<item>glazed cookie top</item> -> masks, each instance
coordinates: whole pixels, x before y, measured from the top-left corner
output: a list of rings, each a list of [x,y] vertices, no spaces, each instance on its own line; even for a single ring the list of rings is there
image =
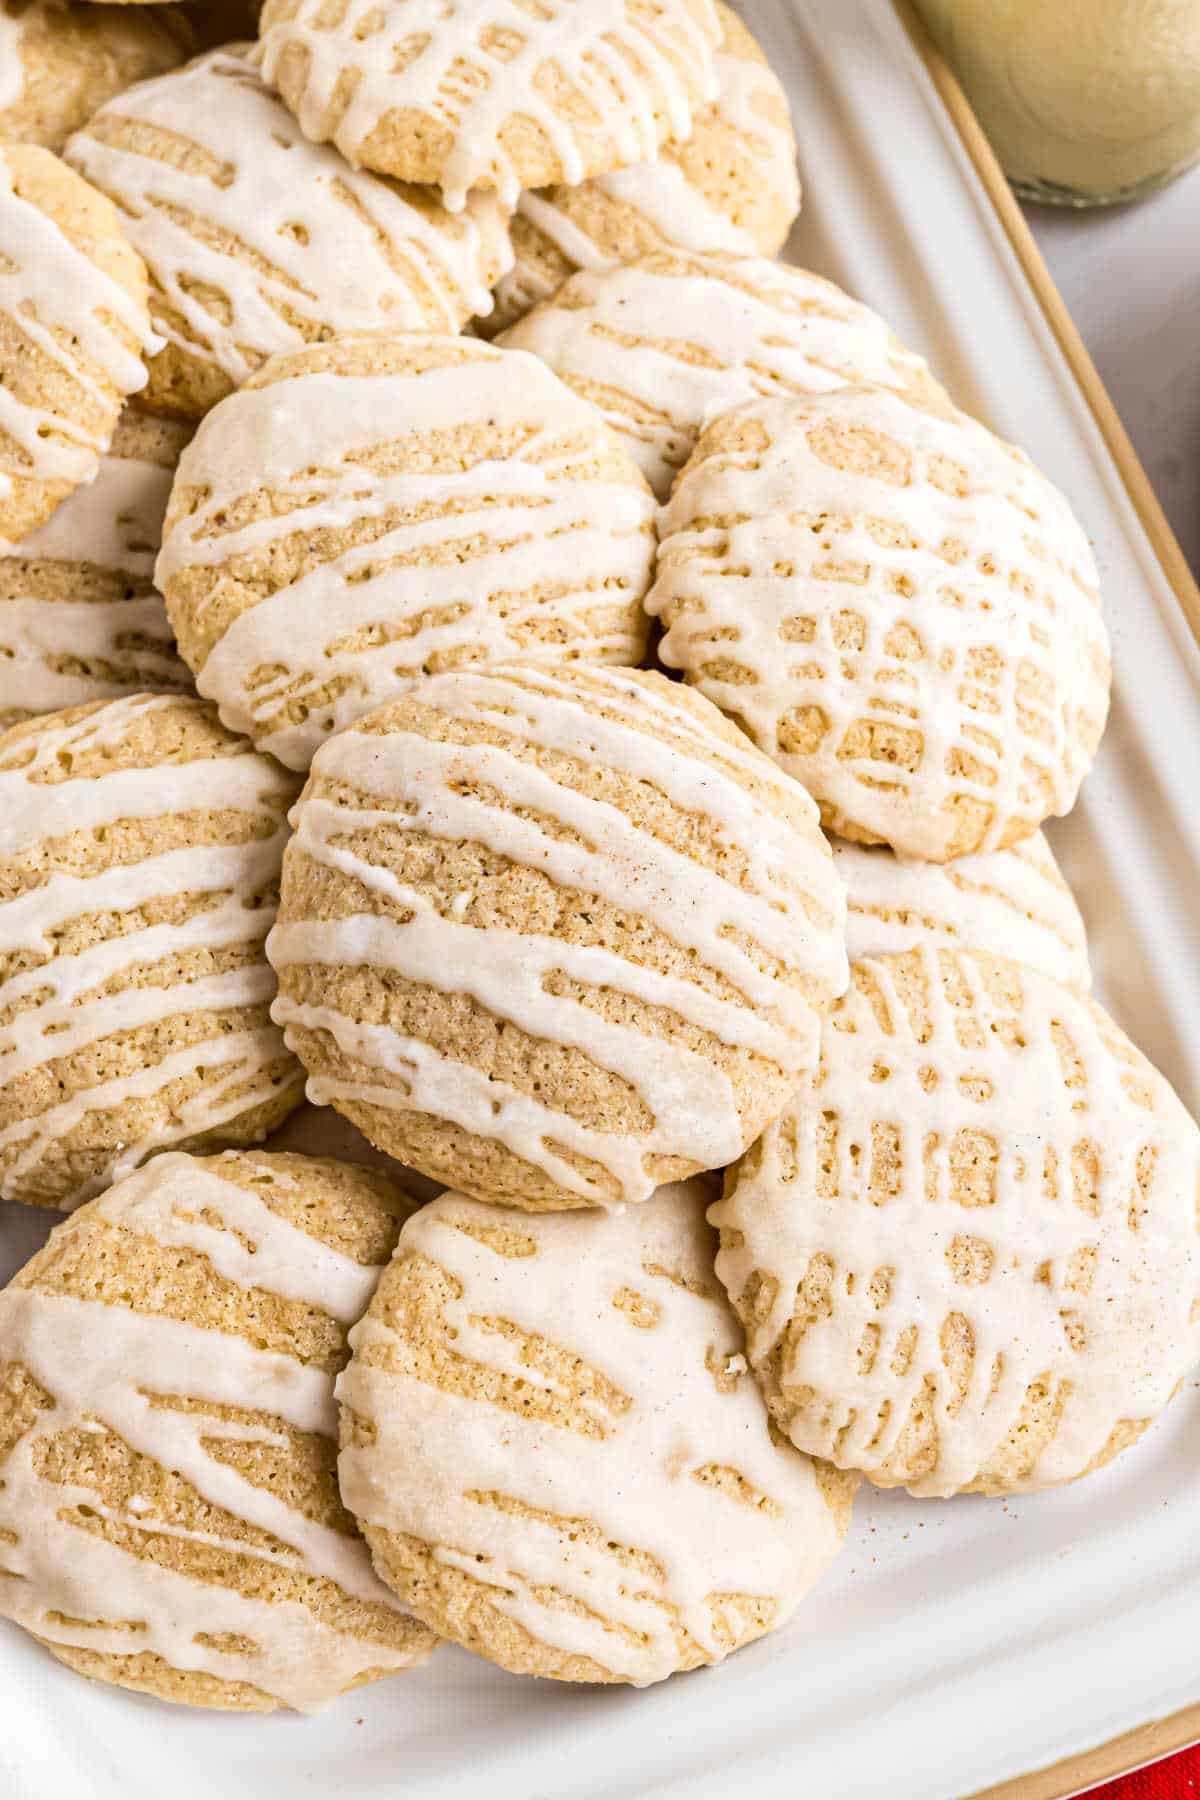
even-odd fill
[[[686,142],[668,142],[654,160],[620,169],[573,187],[560,185],[522,193],[511,225],[516,264],[497,286],[493,311],[481,325],[485,332],[510,326],[535,305],[551,297],[574,271],[611,268],[655,250],[773,256],[782,246],[801,206],[797,154],[786,93],[744,23],[719,2],[716,9],[725,36],[715,62],[719,95],[698,117]]]
[[[863,386],[750,403],[725,415],[705,432],[662,517],[658,578],[646,606],[666,627],[659,654],[730,714],[815,796],[827,828],[858,841],[886,842],[902,853],[935,861],[1008,846],[1072,806],[1103,732],[1111,668],[1091,548],[1065,499],[1026,457],[960,411],[920,405],[890,389]]]
[[[270,354],[358,330],[428,328],[452,332],[490,304],[488,288],[512,261],[505,218],[495,197],[474,196],[462,218],[451,217],[429,193],[350,168],[334,150],[308,142],[283,104],[263,85],[243,47],[213,51],[185,68],[112,99],[70,142],[68,160],[119,206],[124,229],[150,270],[154,322],[175,349],[205,366],[196,411],[243,382]]]
[[[149,327],[144,266],[122,237],[115,208],[49,152],[23,145],[0,149],[0,554],[46,520],[71,490],[93,479],[117,422],[122,398],[146,385],[144,357],[161,345]]]
[[[656,507],[636,466],[598,416],[535,358],[463,338],[410,334],[346,339],[272,361],[206,419],[181,461],[157,570],[183,654],[226,721],[293,768],[305,768],[323,738],[428,673],[465,664],[509,659],[639,661],[647,627],[641,604],[653,576]]]
[[[4,1546],[0,1610],[89,1674],[194,1704],[313,1711],[359,1681],[407,1667],[427,1656],[434,1642],[374,1576],[366,1548],[338,1501],[334,1468],[334,1377],[346,1358],[346,1330],[363,1312],[396,1237],[398,1196],[378,1173],[297,1156],[234,1153],[211,1160],[166,1154],[105,1193],[63,1226],[0,1296],[0,1363],[8,1375],[0,1401],[0,1529]]]
[[[74,1205],[160,1148],[187,1141],[270,1101],[299,1101],[298,1072],[265,1013],[275,986],[261,946],[273,920],[293,777],[220,726],[210,708],[195,698],[138,695],[46,715],[11,729],[0,741],[0,1196],[48,1204]],[[191,1015],[196,1031],[177,1030]],[[99,1171],[79,1181],[80,1168]]]
[[[189,434],[185,426],[126,409],[93,483],[75,490],[46,523],[0,560],[0,723],[134,690],[185,690],[191,687],[191,673],[177,655],[162,600],[152,587],[153,568],[175,465]]]
[[[888,849],[832,840],[834,863],[847,888],[847,945],[850,961],[909,950],[932,938],[953,948],[978,950],[1022,962],[1082,991],[1092,986],[1087,937],[1078,905],[1040,831],[1010,849],[959,858],[947,864],[933,864],[895,854]]]
[[[0,142],[30,142],[58,152],[70,134],[110,97],[135,82],[157,75],[183,62],[193,45],[192,31],[181,13],[169,4],[135,12],[112,4],[68,7],[48,0],[0,0]]]
[[[1200,1354],[1200,1255],[1196,1238],[1200,1133],[1168,1085],[1095,1004],[1013,961],[929,947],[855,964],[850,989],[824,1023],[820,1069],[735,1171],[711,1216],[723,1234],[717,1269],[748,1329],[750,1354],[778,1423],[807,1452],[921,1495],[1034,1490],[1076,1478],[1113,1456],[1159,1412]]]
[[[657,675],[581,664],[564,671],[519,664],[436,676],[322,745],[294,818],[280,917],[267,949],[281,980],[274,1015],[308,1065],[314,1102],[379,1108],[401,1134],[413,1113],[444,1122],[446,1144],[459,1132],[519,1158],[522,1185],[496,1193],[489,1163],[466,1154],[454,1182],[486,1199],[534,1200],[533,1177],[554,1184],[543,1197],[557,1207],[644,1201],[660,1181],[729,1163],[752,1139],[815,1055],[819,1012],[845,982],[843,895],[808,798],[699,697]],[[403,1145],[406,1160],[434,1177],[442,1172]]]
[[[600,273],[582,271],[497,341],[538,354],[575,391],[595,404],[626,443],[659,498],[666,500],[676,473],[689,458],[704,427],[732,407],[760,396],[823,391],[848,383],[868,382],[914,390],[933,399],[939,395],[924,360],[904,349],[877,315],[816,275],[763,259],[664,251]]]
[[[353,1359],[337,1385],[342,1412],[341,1485],[346,1503],[365,1528],[382,1574],[403,1566],[414,1605],[457,1626],[471,1647],[511,1667],[563,1678],[650,1684],[681,1668],[711,1662],[785,1621],[832,1560],[848,1523],[852,1487],[771,1436],[766,1411],[746,1367],[741,1332],[714,1279],[702,1184],[661,1188],[652,1201],[619,1217],[531,1216],[481,1207],[458,1194],[445,1194],[410,1220],[366,1316],[352,1333]]]
[[[319,0],[266,0],[260,25],[263,70],[314,141],[332,140],[349,161],[443,189],[450,210],[459,210],[472,187],[495,187],[510,208],[523,188],[573,182],[651,157],[666,140],[689,137],[697,109],[715,98],[714,51],[722,35],[711,0],[550,0],[534,9],[516,0],[352,0],[332,10]]]

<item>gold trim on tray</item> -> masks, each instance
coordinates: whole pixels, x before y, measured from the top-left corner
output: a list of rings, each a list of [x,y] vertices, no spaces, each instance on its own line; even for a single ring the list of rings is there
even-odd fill
[[[951,67],[938,49],[911,0],[892,0],[941,98],[1109,450],[1150,543],[1194,636],[1200,644],[1200,590],[1109,394],[1053,280],[1022,211]],[[1092,1749],[979,1792],[971,1800],[1062,1800],[1200,1741],[1200,1706],[1200,1702],[1161,1720],[1152,1721]]]

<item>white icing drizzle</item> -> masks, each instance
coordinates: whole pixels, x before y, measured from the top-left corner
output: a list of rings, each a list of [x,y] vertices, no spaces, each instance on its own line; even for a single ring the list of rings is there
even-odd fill
[[[162,1521],[131,1506],[115,1518],[134,1531],[163,1534],[334,1583],[348,1596],[399,1613],[399,1602],[374,1576],[364,1544],[315,1521],[211,1454],[207,1443],[284,1445],[268,1425],[153,1405],[156,1395],[273,1413],[300,1431],[335,1435],[333,1377],[290,1356],[258,1349],[237,1335],[34,1288],[0,1292],[0,1361],[23,1364],[54,1399],[0,1465],[0,1612],[49,1641],[119,1654],[155,1653],[173,1668],[252,1685],[300,1711],[315,1711],[367,1672],[403,1669],[427,1653],[426,1643],[403,1650],[323,1624],[300,1601],[262,1599],[158,1565],[75,1525],[69,1513],[81,1504],[112,1518],[94,1489],[38,1475],[37,1448],[63,1433],[101,1428],[192,1485],[204,1500],[282,1541],[280,1550]],[[191,1157],[169,1153],[95,1202],[104,1219],[136,1237],[208,1256],[220,1276],[242,1287],[305,1302],[348,1324],[366,1306],[380,1271],[362,1267],[294,1226],[257,1197]],[[227,1634],[253,1641],[253,1650],[215,1643]],[[127,1236],[122,1253],[134,1259],[136,1246]]]
[[[959,858],[943,866],[896,855],[888,849],[832,841],[835,868],[847,886],[847,945],[850,961],[909,950],[924,940],[937,939],[949,945],[1012,958],[1083,991],[1091,986],[1087,938],[1079,907],[1059,868],[1041,831],[1012,849]]]
[[[19,102],[24,91],[24,61],[22,47],[24,18],[0,7],[0,111],[6,110]]]
[[[669,1010],[721,1043],[749,1047],[791,1073],[811,1066],[818,1028],[812,1002],[786,979],[800,970],[831,996],[844,986],[842,893],[819,833],[806,834],[753,798],[737,777],[740,761],[762,774],[760,759],[712,738],[666,694],[608,669],[587,672],[604,689],[589,696],[552,672],[528,667],[434,678],[421,687],[421,703],[448,716],[491,719],[516,743],[565,754],[651,784],[682,810],[705,815],[746,858],[749,872],[744,888],[666,844],[613,805],[592,800],[502,745],[440,743],[399,727],[384,737],[347,730],[325,744],[314,762],[315,779],[342,783],[368,797],[362,806],[309,793],[294,810],[295,854],[349,874],[405,911],[407,923],[366,913],[340,919],[286,917],[271,933],[267,953],[284,978],[273,1012],[294,1049],[297,1029],[327,1031],[344,1050],[379,1071],[374,1083],[311,1074],[307,1092],[315,1104],[365,1104],[430,1113],[504,1145],[587,1204],[610,1204],[599,1183],[556,1152],[559,1145],[603,1167],[626,1202],[649,1196],[648,1156],[685,1156],[701,1167],[721,1167],[739,1153],[747,1139],[728,1077],[702,1055],[647,1028],[611,1023],[575,999],[547,991],[555,970],[589,988],[619,992]],[[447,993],[463,992],[533,1037],[574,1046],[630,1083],[654,1118],[645,1133],[619,1136],[587,1125],[386,1025],[365,1025],[329,1005],[302,1004],[288,996],[287,970],[290,964],[388,968]],[[641,917],[734,986],[737,998],[721,998],[603,948],[460,922],[347,845],[351,833],[384,823],[449,842],[468,841]],[[465,781],[504,795],[503,807],[459,790]],[[743,936],[780,966],[767,969],[737,938]],[[653,735],[656,727],[683,734],[684,749]]]
[[[923,1387],[936,1422],[937,1462],[909,1486],[915,1494],[948,1496],[973,1480],[1012,1431],[1031,1383],[1044,1381],[1058,1415],[1057,1430],[1010,1488],[1029,1491],[1073,1479],[1102,1452],[1118,1422],[1152,1419],[1200,1355],[1200,1256],[1196,1253],[1200,1134],[1173,1093],[1096,1006],[1046,977],[1011,963],[1002,968],[1016,1005],[989,994],[987,963],[970,955],[925,948],[920,1013],[909,1015],[889,958],[858,964],[854,985],[824,1026],[821,1071],[801,1084],[794,1102],[709,1218],[745,1240],[718,1255],[718,1274],[735,1300],[758,1269],[778,1284],[759,1288],[748,1333],[756,1367],[778,1346],[812,1258],[831,1261],[830,1309],[811,1308],[807,1331],[783,1351],[779,1376],[793,1441],[812,1454],[869,1474],[886,1463]],[[966,1392],[960,1394],[943,1363],[939,1334],[952,1314],[964,1319],[975,1349]],[[869,1197],[876,1128],[897,1133],[898,1164],[881,1201]],[[949,1186],[956,1158],[973,1162],[975,1204],[955,1203]],[[947,1253],[963,1238],[973,1243],[974,1279],[957,1281]],[[872,1276],[888,1270],[888,1298],[879,1305]],[[1087,1291],[1078,1279],[1078,1259],[1095,1261]]]
[[[0,1030],[0,1090],[22,1075],[117,1033],[146,1027],[175,1016],[266,1004],[275,988],[266,960],[176,984],[123,985],[104,999],[88,995],[170,955],[261,944],[274,918],[274,908],[249,902],[276,879],[287,831],[283,820],[270,836],[245,843],[174,849],[83,877],[59,873],[0,905],[0,955],[27,952],[51,958],[0,983],[0,1003],[24,1005]],[[140,713],[179,705],[179,700],[140,696],[116,700],[74,724],[44,722],[27,766],[0,770],[0,857],[14,856],[52,839],[129,821],[160,819],[192,810],[277,811],[295,784],[269,760],[249,750],[215,760],[113,770],[101,776],[44,782],[32,779],[64,757],[79,756],[124,736]],[[205,1071],[204,1085],[158,1131],[115,1148],[108,1179],[126,1174],[155,1150],[226,1124],[279,1091],[269,1069],[284,1053],[279,1033],[267,1025],[214,1035],[171,1053],[135,1074],[104,1079],[31,1117],[17,1118],[0,1130],[0,1147],[20,1146],[0,1185],[3,1198],[14,1196],[54,1143],[91,1114],[157,1093],[175,1079]],[[178,922],[152,925],[66,953],[57,950],[55,934],[83,914],[122,914],[156,899],[209,894],[213,904]]]
[[[572,653],[623,663],[639,661],[646,629],[639,602],[651,583],[655,547],[653,498],[630,467],[628,481],[575,473],[588,455],[608,453],[600,420],[535,358],[471,344],[468,359],[418,372],[375,376],[300,375],[233,395],[208,416],[181,461],[177,484],[210,490],[195,513],[168,524],[157,575],[171,605],[173,580],[188,568],[231,569],[297,532],[345,530],[359,520],[396,515],[385,534],[322,560],[233,619],[198,673],[198,689],[218,703],[223,720],[293,768],[305,768],[322,739],[455,656],[487,662],[526,657],[559,660]],[[424,437],[495,431],[500,450],[438,473],[418,467]],[[282,495],[291,506],[237,529],[221,522],[231,503],[260,489]],[[408,443],[413,465],[375,474],[362,458],[381,446]],[[624,600],[624,612],[601,631],[589,623],[592,608],[611,613]],[[546,632],[542,642],[526,643],[522,633],[535,625]],[[319,694],[331,680],[345,683],[328,701]]]
[[[720,207],[719,200],[687,178],[674,145],[668,144],[657,158],[599,176],[584,186],[639,218],[642,229],[653,233],[658,248],[747,257],[778,247],[759,242]],[[794,139],[789,125],[776,122],[762,109],[783,94],[775,74],[759,61],[721,51],[715,60],[720,93],[712,108],[697,117],[694,142],[699,147],[709,130],[732,129],[753,149],[760,180],[778,192],[794,218],[801,204]],[[516,212],[576,269],[596,271],[620,266],[620,255],[593,236],[572,212],[570,190],[560,187],[522,192]],[[553,294],[559,281],[517,250],[513,268],[496,286],[494,314],[503,323],[513,322]]]
[[[668,667],[680,669],[814,794],[836,830],[844,821],[907,854],[942,861],[952,852],[956,801],[980,809],[977,850],[997,849],[1016,821],[1031,829],[1072,806],[1106,718],[1110,669],[1091,547],[1064,498],[1025,458],[966,415],[937,416],[880,387],[844,387],[825,394],[754,401],[737,411],[745,447],[699,454],[680,478],[659,523],[663,544],[647,611],[668,625],[658,653]],[[897,756],[872,756],[877,732],[907,732],[914,768]],[[797,716],[820,726],[813,749],[790,748],[780,737]],[[883,472],[837,466],[863,444],[883,449]]]
[[[295,110],[308,137],[332,140],[350,162],[357,163],[367,139],[393,113],[425,114],[451,135],[439,182],[450,210],[461,210],[469,190],[485,182],[496,187],[507,207],[517,204],[522,173],[501,140],[505,126],[514,120],[530,120],[550,145],[567,184],[579,183],[588,172],[572,118],[556,105],[541,77],[554,68],[612,143],[614,165],[634,164],[658,153],[658,110],[667,117],[669,137],[684,140],[692,133],[694,96],[710,102],[716,95],[713,49],[721,34],[709,1],[653,0],[633,18],[626,0],[546,0],[535,14],[517,0],[347,0],[336,25],[327,24],[322,0],[303,0],[293,16],[276,22],[269,7],[262,25],[261,52],[265,77],[274,86],[285,50],[298,45],[307,55],[304,89]],[[352,97],[330,134],[335,91],[349,74],[355,81]]]
[[[36,576],[30,576],[28,591],[0,598],[0,708],[43,713],[115,695],[130,689],[185,688],[190,674],[178,657],[162,599],[152,588],[153,569],[173,473],[154,460],[111,452],[103,457],[95,481],[74,491],[45,524],[15,547],[12,556],[24,562],[74,565],[84,576],[89,569],[120,575],[133,591],[115,600],[50,599],[38,594]],[[117,671],[114,676],[85,667],[92,662]],[[54,665],[65,656],[76,666],[67,670]]]
[[[581,1401],[596,1435],[511,1411],[363,1360],[371,1349],[405,1356],[403,1341],[373,1309],[350,1335],[356,1354],[337,1384],[339,1401],[378,1427],[374,1445],[344,1448],[338,1463],[343,1496],[360,1520],[425,1541],[440,1563],[462,1570],[485,1588],[492,1604],[544,1645],[598,1662],[620,1679],[646,1686],[681,1666],[674,1624],[687,1631],[707,1662],[723,1656],[709,1599],[738,1592],[773,1604],[773,1623],[782,1625],[836,1554],[840,1535],[809,1460],[770,1440],[763,1403],[748,1375],[735,1376],[743,1336],[711,1277],[711,1243],[703,1221],[704,1187],[695,1183],[661,1189],[650,1203],[620,1217],[499,1213],[449,1193],[425,1208],[405,1225],[396,1257],[427,1256],[461,1286],[442,1313],[453,1354],[472,1367],[572,1401],[561,1381],[525,1359],[511,1329],[560,1345],[578,1368],[597,1371],[628,1403],[606,1404],[603,1388]],[[533,1243],[533,1254],[506,1257],[469,1231],[507,1227]],[[701,1476],[712,1468],[738,1473],[760,1501],[738,1500]],[[642,1553],[635,1569],[618,1558],[617,1545]],[[596,1531],[568,1531],[554,1520],[584,1521]],[[623,1308],[631,1289],[643,1304],[636,1313]],[[508,1511],[487,1499],[494,1493],[516,1504]],[[554,1605],[545,1590],[561,1595],[575,1607]],[[520,1508],[551,1514],[542,1523]]]
[[[825,391],[850,381],[914,387],[932,380],[923,359],[901,348],[880,317],[816,275],[758,258],[733,259],[668,252],[599,273],[582,272],[500,339],[499,344],[535,352],[565,381],[599,406],[608,424],[620,434],[660,499],[666,500],[677,471],[689,457],[704,426],[734,406],[761,396]]]
[[[126,396],[146,385],[145,364],[124,333],[148,356],[163,346],[151,330],[143,307],[116,281],[74,245],[48,215],[16,194],[9,162],[0,151],[0,316],[8,317],[61,374],[96,399],[106,400],[104,381]],[[13,493],[13,475],[80,485],[95,478],[107,442],[51,408],[19,400],[12,389],[0,384],[0,429],[13,443],[0,470],[0,504]],[[11,542],[0,537],[0,552],[11,550]]]
[[[238,386],[270,355],[301,346],[308,337],[382,328],[457,330],[471,314],[491,310],[483,273],[490,262],[506,266],[507,227],[495,196],[474,196],[464,217],[452,220],[420,191],[350,168],[334,150],[309,143],[284,105],[263,86],[245,53],[221,49],[113,99],[68,144],[68,161],[119,205],[127,233],[171,309],[185,321],[185,333],[166,318],[160,324],[166,338],[202,361],[215,364]],[[186,149],[192,166],[182,168],[156,153],[153,140],[140,149],[118,147],[107,138],[123,121],[161,134],[174,160]],[[223,249],[215,234],[233,242]]]

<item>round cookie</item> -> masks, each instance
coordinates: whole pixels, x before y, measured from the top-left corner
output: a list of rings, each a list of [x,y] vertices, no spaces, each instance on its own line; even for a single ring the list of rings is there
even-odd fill
[[[725,36],[716,60],[718,98],[698,115],[689,140],[665,145],[658,158],[573,186],[559,186],[521,195],[510,227],[516,263],[497,286],[493,311],[480,325],[485,335],[507,327],[553,295],[576,270],[599,271],[633,261],[653,251],[772,257],[781,249],[800,208],[800,188],[787,95],[748,29],[727,6],[716,5]]]
[[[845,983],[844,896],[809,798],[699,696],[659,675],[594,666],[559,670],[513,665],[433,677],[323,745],[293,818],[297,832],[286,853],[280,918],[267,947],[281,986],[273,1014],[309,1073],[309,1099],[334,1106],[396,1160],[485,1201],[543,1210],[645,1201],[657,1185],[733,1161],[784,1104],[799,1075],[815,1061],[819,1012]]]
[[[183,425],[126,409],[94,482],[75,491],[43,526],[0,559],[0,730],[28,716],[134,691],[189,691],[191,673],[178,657],[162,600],[152,585],[153,566],[175,465],[189,433]]]
[[[933,862],[1010,846],[1073,805],[1102,734],[1108,708],[1110,661],[1091,548],[1064,498],[1026,457],[966,415],[879,387],[847,386],[822,395],[764,399],[733,410],[705,431],[660,520],[662,548],[647,610],[665,625],[659,656],[742,724],[753,740],[810,790],[828,830]]]
[[[145,386],[144,357],[160,345],[149,326],[145,266],[122,237],[115,208],[51,153],[31,145],[0,147],[0,555],[42,524],[73,489],[94,479],[117,422],[123,397]]]
[[[934,864],[899,856],[884,847],[859,845],[836,839],[831,844],[835,866],[847,889],[847,947],[850,960],[908,951],[928,941],[1014,959],[1084,992],[1092,985],[1087,936],[1079,906],[1040,830],[1011,849],[960,858],[946,864]]]
[[[301,1073],[268,1015],[276,985],[262,948],[274,917],[293,778],[220,727],[211,709],[195,698],[135,696],[52,713],[12,728],[0,738],[0,1198],[69,1209],[164,1147],[200,1149],[258,1142],[301,1102]]]
[[[1142,1434],[1200,1355],[1200,1257],[1197,1239],[1200,1132],[1166,1083],[1097,1005],[1026,966],[981,954],[928,947],[854,964],[850,989],[825,1022],[819,1073],[802,1081],[790,1105],[727,1180],[726,1197],[709,1214],[722,1233],[717,1269],[747,1329],[751,1361],[777,1423],[800,1449],[920,1495],[1033,1491],[1076,1479],[1103,1465]]]
[[[270,355],[358,331],[428,328],[453,333],[490,301],[488,289],[512,261],[506,218],[494,196],[474,196],[463,216],[449,215],[429,192],[351,169],[334,150],[307,142],[290,113],[259,79],[246,45],[217,50],[109,102],[67,146],[70,163],[116,203],[128,239],[144,259],[151,279],[151,317],[167,344],[151,364],[144,405],[194,418],[246,380]]]
[[[537,354],[580,396],[592,402],[624,441],[660,500],[666,500],[677,472],[690,457],[705,426],[733,407],[761,396],[824,391],[851,382],[900,387],[947,406],[923,359],[904,349],[879,317],[818,276],[768,260],[658,250],[632,263],[597,273],[582,271],[496,341]]]
[[[535,358],[462,338],[411,334],[349,338],[273,360],[207,418],[181,460],[157,571],[183,655],[226,722],[293,768],[304,769],[324,738],[431,672],[516,657],[559,665],[576,659],[634,663],[644,654],[647,626],[641,604],[653,577],[656,506],[638,469],[598,416]]]
[[[354,1354],[339,1382],[342,1495],[368,1540],[378,1572],[432,1628],[512,1671],[570,1681],[652,1684],[680,1670],[712,1663],[785,1622],[834,1558],[849,1522],[854,1480],[801,1456],[777,1436],[745,1364],[742,1333],[712,1273],[712,1236],[704,1222],[705,1185],[670,1186],[620,1217],[540,1216],[485,1208],[458,1194],[446,1194],[409,1220],[367,1313],[351,1335]]]
[[[556,0],[534,8],[518,0],[351,0],[332,8],[321,0],[266,0],[259,25],[263,71],[313,140],[333,142],[350,163],[441,188],[451,211],[460,210],[471,188],[493,188],[511,210],[522,188],[572,183],[653,157],[667,140],[688,138],[697,112],[717,96],[713,54],[722,34],[711,0]]]
[[[155,76],[183,62],[194,46],[190,25],[176,6],[159,4],[153,11],[126,11],[109,4],[67,6],[44,0],[0,0],[0,143],[31,143],[58,152],[69,137],[100,105],[135,82]]]
[[[336,1474],[334,1381],[348,1354],[347,1329],[363,1313],[396,1239],[401,1196],[375,1171],[300,1156],[232,1153],[210,1160],[169,1152],[118,1184],[65,1222],[0,1296],[0,1613],[22,1625],[67,1665],[97,1680],[199,1707],[258,1712],[289,1706],[310,1713],[349,1689],[424,1661],[436,1642],[373,1575],[367,1550],[339,1499]]]

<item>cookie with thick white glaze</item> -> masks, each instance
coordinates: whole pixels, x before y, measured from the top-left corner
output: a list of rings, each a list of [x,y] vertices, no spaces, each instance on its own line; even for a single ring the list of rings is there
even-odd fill
[[[829,831],[933,862],[1009,847],[1072,807],[1106,725],[1111,669],[1092,550],[1066,499],[1028,459],[964,413],[878,386],[845,386],[823,394],[768,398],[735,408],[705,431],[663,514],[657,578],[646,607],[665,627],[659,655],[732,717],[813,794]]]
[[[496,287],[493,309],[478,324],[484,336],[507,327],[554,294],[576,270],[601,271],[656,252],[773,256],[782,248],[801,205],[796,149],[786,92],[750,32],[737,16],[717,0],[723,38],[716,60],[718,97],[697,116],[690,138],[666,144],[655,159],[571,186],[562,185],[523,192],[510,225],[515,265]]]
[[[293,117],[258,76],[247,46],[232,45],[111,100],[70,141],[66,154],[72,165],[116,203],[124,231],[149,269],[151,316],[166,345],[152,361],[143,404],[193,419],[243,382],[271,355],[357,331],[427,329],[454,332],[488,304],[488,290],[512,261],[506,218],[495,196],[473,196],[463,215],[449,215],[433,193],[350,168],[333,149],[306,141]]]
[[[844,898],[809,797],[700,696],[655,674],[584,665],[562,670],[517,664],[434,677],[335,736],[317,752],[286,855],[280,920],[267,945],[281,985],[274,1015],[309,1073],[309,1098],[334,1106],[396,1160],[485,1201],[539,1210],[645,1201],[659,1184],[727,1164],[753,1141],[815,1059],[819,1014],[845,982]]]
[[[667,500],[676,475],[695,449],[702,430],[725,411],[758,397],[830,390],[841,385],[869,382],[913,392],[929,404],[949,407],[923,359],[903,347],[880,317],[819,276],[762,258],[743,258],[665,250],[611,269],[578,273],[496,342],[537,354],[579,395],[593,403],[626,444],[660,500]]]
[[[342,1495],[364,1531],[380,1574],[432,1628],[515,1672],[571,1681],[645,1684],[715,1661],[785,1623],[834,1558],[848,1523],[855,1479],[804,1458],[774,1432],[744,1360],[742,1333],[712,1273],[712,1236],[704,1222],[705,1184],[670,1186],[620,1217],[542,1216],[483,1207],[458,1194],[445,1194],[409,1221],[365,1317],[352,1333],[353,1358],[339,1381]]]
[[[190,433],[183,424],[126,408],[94,481],[74,491],[45,524],[0,558],[0,729],[33,715],[137,691],[190,691],[191,673],[178,656],[162,599],[153,586],[153,569],[175,466]]]
[[[777,1425],[804,1451],[918,1495],[1027,1492],[1072,1481],[1102,1466],[1142,1435],[1200,1356],[1200,1131],[1165,1081],[1096,1004],[1033,969],[981,953],[930,947],[855,963],[848,992],[824,1021],[820,1066],[727,1180],[725,1197],[709,1214],[722,1236],[716,1268],[747,1330],[749,1356]]]
[[[149,324],[146,268],[122,235],[115,207],[54,155],[34,145],[0,146],[0,554],[41,525],[74,489],[94,479],[117,424],[124,398],[146,386],[145,358],[160,346]]]
[[[16,1621],[70,1667],[94,1679],[186,1705],[239,1711],[316,1710],[343,1692],[424,1661],[436,1642],[373,1575],[368,1553],[338,1495],[334,1382],[347,1357],[347,1330],[364,1311],[394,1243],[405,1203],[383,1175],[350,1165],[286,1154],[233,1153],[205,1160],[174,1153],[160,1156],[73,1215],[0,1294],[0,1614]]]
[[[260,1142],[302,1099],[302,1074],[268,1015],[276,986],[263,949],[274,916],[294,778],[219,725],[212,708],[193,697],[137,695],[48,714],[10,728],[0,739],[0,1197],[68,1210],[163,1148],[207,1149]]]
[[[642,606],[653,576],[657,508],[634,461],[596,413],[535,358],[464,338],[412,333],[352,337],[273,359],[207,417],[182,458],[168,512],[158,574],[182,653],[226,723],[293,768],[304,769],[325,738],[430,673],[516,657],[564,666],[576,660],[637,663],[649,629]]]
[[[349,162],[442,189],[451,210],[459,210],[472,188],[494,188],[510,208],[523,188],[574,182],[652,157],[667,140],[689,137],[697,111],[715,97],[714,53],[722,32],[711,0],[559,0],[531,7],[520,0],[382,0],[266,0],[259,25],[263,71],[313,140],[333,142]]]
[[[1040,830],[1011,849],[963,857],[942,865],[900,856],[881,846],[865,846],[834,838],[831,844],[835,866],[847,888],[847,945],[850,961],[911,950],[927,941],[1012,958],[1083,991],[1091,986],[1088,940],[1080,908]]]

